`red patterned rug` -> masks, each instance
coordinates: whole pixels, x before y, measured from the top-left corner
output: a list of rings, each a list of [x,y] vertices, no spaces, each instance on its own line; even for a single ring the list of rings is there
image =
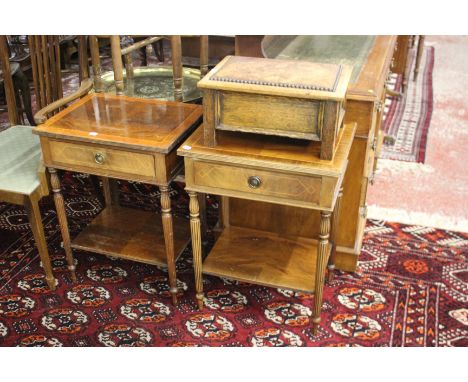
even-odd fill
[[[385,114],[382,128],[387,138],[382,148],[381,158],[424,163],[429,129],[433,107],[433,91],[432,78],[434,63],[434,47],[426,46],[422,55],[419,74],[417,80],[413,82],[413,71],[415,59],[415,49],[410,50],[408,59],[410,63],[407,89],[401,98],[387,97],[385,105]],[[402,75],[392,75],[390,87],[397,92],[401,91],[402,83]]]
[[[67,270],[53,203],[49,197],[42,202],[43,217],[55,274],[59,283],[56,292],[48,291],[24,210],[15,206],[0,203],[0,346],[468,346],[468,235],[428,228],[373,221],[368,223],[358,272],[354,273],[339,273],[333,283],[325,287],[322,325],[317,336],[313,336],[310,329],[313,297],[308,294],[257,286],[214,277],[205,277],[206,307],[202,312],[196,309],[190,247],[177,263],[179,286],[182,291],[178,308],[171,305],[165,270],[152,266],[76,251],[78,283],[72,284]],[[72,237],[76,235],[102,209],[88,178],[80,174],[63,173],[66,203]],[[121,204],[154,211],[159,209],[159,193],[156,187],[133,183],[121,182]],[[172,195],[173,206],[176,214],[187,218],[187,198],[182,184],[174,184]],[[217,204],[208,198],[209,225],[214,225],[217,213]]]

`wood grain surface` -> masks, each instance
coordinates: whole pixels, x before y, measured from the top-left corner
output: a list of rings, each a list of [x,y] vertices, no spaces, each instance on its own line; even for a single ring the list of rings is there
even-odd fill
[[[198,105],[127,97],[101,93],[93,93],[76,102],[35,129],[35,133],[44,136],[93,143],[103,143],[124,148],[131,148],[156,152],[167,153],[173,149],[177,144],[187,136],[202,116],[202,107]]]
[[[163,227],[161,215],[151,212],[133,209],[113,205],[105,208],[72,242],[72,248],[78,249],[135,261],[156,265],[167,265]],[[173,217],[173,243],[174,260],[178,257],[190,240],[190,230],[188,221],[181,218]]]
[[[261,285],[313,292],[315,288],[315,275],[317,252],[317,241],[308,238],[279,235],[263,231],[230,226],[224,229],[203,265],[203,273],[223,277],[227,277],[242,281]]]

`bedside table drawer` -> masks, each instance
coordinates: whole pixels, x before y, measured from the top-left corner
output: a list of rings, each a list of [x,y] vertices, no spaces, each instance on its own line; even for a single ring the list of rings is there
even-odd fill
[[[46,164],[59,167],[71,168],[98,175],[110,176],[117,177],[121,176],[126,179],[138,177],[153,179],[155,176],[155,161],[153,155],[127,151],[98,146],[63,142],[48,140],[49,146],[49,154],[51,163]]]
[[[251,168],[215,164],[201,161],[193,161],[193,181],[195,185],[205,187],[216,188],[280,198],[290,199],[310,203],[319,204],[322,182],[321,177],[293,175],[280,172],[260,170]]]

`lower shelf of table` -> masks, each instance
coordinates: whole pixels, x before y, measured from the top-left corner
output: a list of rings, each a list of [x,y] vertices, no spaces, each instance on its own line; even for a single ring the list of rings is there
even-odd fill
[[[203,264],[203,273],[271,287],[313,292],[315,287],[316,262],[317,258],[317,240],[300,237],[287,237],[264,231],[232,226],[224,229]],[[329,250],[327,254],[328,260]]]
[[[161,215],[151,212],[117,206],[111,206],[105,208],[72,242],[72,248],[116,257],[156,265],[167,265],[166,254]],[[177,217],[173,217],[174,252],[177,259],[190,240],[190,227],[188,221]]]

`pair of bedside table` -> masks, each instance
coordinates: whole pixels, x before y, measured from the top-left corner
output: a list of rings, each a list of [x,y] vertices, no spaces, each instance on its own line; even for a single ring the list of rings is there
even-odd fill
[[[356,127],[354,123],[345,125],[337,138],[337,146],[333,160],[320,160],[320,146],[313,142],[271,136],[239,135],[234,132],[219,131],[215,148],[203,145],[203,125],[197,128],[202,116],[202,106],[101,94],[90,94],[53,117],[34,130],[40,137],[44,162],[49,171],[68,264],[72,277],[76,279],[72,248],[157,265],[167,265],[170,289],[174,305],[177,301],[175,261],[192,237],[197,300],[201,310],[203,306],[202,272],[269,286],[313,292],[315,296],[313,315],[314,332],[318,329],[327,262],[330,279],[333,274],[334,240],[338,219],[342,184]],[[71,242],[57,169],[81,172],[104,177],[136,181],[158,185],[161,192],[161,219],[153,213],[120,207],[106,194],[106,208]],[[220,195],[224,200],[221,213],[222,231],[206,260],[202,263],[202,234],[200,212],[204,207],[199,205],[205,193]],[[320,235],[316,238],[305,235],[290,235],[288,231],[289,224],[303,224],[299,221],[276,221],[277,231],[262,230],[262,221],[274,221],[282,207],[320,211]],[[172,216],[168,185],[181,171],[185,167],[186,188],[190,197],[190,223]],[[265,202],[264,215],[252,217],[259,224],[243,225],[231,218],[230,212],[238,199]]]

